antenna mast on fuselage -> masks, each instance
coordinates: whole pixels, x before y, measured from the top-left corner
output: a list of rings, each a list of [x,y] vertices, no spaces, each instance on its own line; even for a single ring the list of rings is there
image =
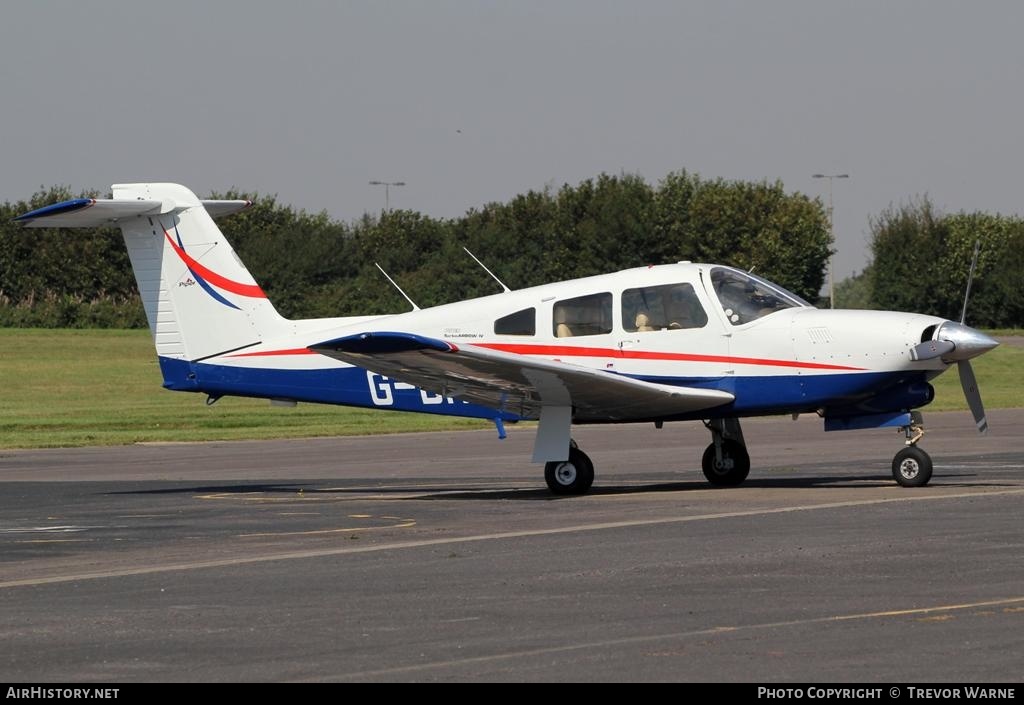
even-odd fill
[[[479,265],[502,287],[505,293],[510,293],[511,291],[500,279],[477,258],[468,248],[464,247],[464,251]]]
[[[421,310],[419,306],[406,294],[378,263],[375,262],[375,265],[385,277],[396,289],[410,304],[415,311]]]

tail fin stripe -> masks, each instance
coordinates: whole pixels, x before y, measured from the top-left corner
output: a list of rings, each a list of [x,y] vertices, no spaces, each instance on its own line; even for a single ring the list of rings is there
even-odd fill
[[[230,301],[218,292],[202,277],[190,268],[189,270],[195,278],[196,283],[214,299],[220,303],[237,310],[241,310],[241,308]]]
[[[234,281],[220,275],[205,267],[186,253],[182,245],[175,242],[168,232],[164,229],[165,237],[175,252],[201,284],[205,284],[204,280],[219,288],[238,295],[253,298],[268,298],[259,286],[255,284],[249,285]],[[204,289],[210,290],[204,285]],[[218,298],[226,303],[222,298]]]

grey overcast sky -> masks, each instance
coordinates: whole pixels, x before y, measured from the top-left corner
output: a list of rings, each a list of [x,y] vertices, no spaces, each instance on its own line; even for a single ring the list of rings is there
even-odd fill
[[[787,189],[827,198],[827,183],[810,179],[815,172],[851,174],[834,186],[838,279],[864,266],[869,220],[887,206],[927,193],[939,208],[1022,214],[1021,158],[1024,153],[1024,3],[1015,1],[807,0],[746,1],[548,0],[485,1],[165,0],[13,0],[0,8],[0,86],[2,90],[0,200],[25,199],[42,184],[103,189],[124,181],[178,181],[203,195],[233,187],[277,195],[280,201],[349,221],[382,208],[385,194],[368,180],[408,182],[391,190],[391,205],[446,217],[532,189],[572,183],[604,173],[637,172],[652,183],[683,168],[707,178],[782,180]]]

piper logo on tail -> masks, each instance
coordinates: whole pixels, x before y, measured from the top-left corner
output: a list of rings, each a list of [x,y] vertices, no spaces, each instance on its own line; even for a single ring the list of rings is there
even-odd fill
[[[171,237],[170,232],[160,224],[166,238],[171,247],[188,269],[194,280],[189,279],[179,285],[191,286],[190,282],[197,283],[215,300],[227,306],[237,310],[241,309],[213,288],[215,287],[237,295],[252,298],[268,298],[259,286],[255,284],[246,284],[232,280],[214,272],[201,264],[186,252],[176,225],[175,227],[175,238]]]

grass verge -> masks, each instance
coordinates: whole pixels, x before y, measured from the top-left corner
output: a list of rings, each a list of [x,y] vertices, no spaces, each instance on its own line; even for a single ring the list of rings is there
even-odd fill
[[[206,407],[204,395],[172,392],[161,389],[162,380],[148,330],[72,330],[0,329],[0,448],[24,448],[130,444],[135,442],[229,440],[374,434],[478,428],[490,426],[478,420],[409,413],[388,413],[328,405],[300,404],[294,408],[271,407],[268,401],[230,397]]]
[[[161,379],[148,330],[68,330],[0,329],[0,448],[57,447],[130,444],[135,442],[229,440],[350,435],[485,428],[490,424],[476,420],[410,413],[394,413],[303,403],[295,408],[271,407],[266,400],[227,398],[208,408],[203,395],[174,393],[160,389]],[[974,369],[987,408],[1019,407],[1024,401],[1024,346],[1006,344],[974,361]],[[955,368],[935,379],[936,399],[928,410],[967,409]],[[997,337],[1021,337],[1023,331],[997,331]]]

